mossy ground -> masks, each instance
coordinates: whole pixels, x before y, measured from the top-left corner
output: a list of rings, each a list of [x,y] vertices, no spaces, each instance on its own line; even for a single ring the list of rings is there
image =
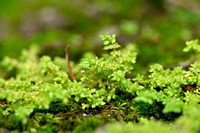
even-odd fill
[[[185,1],[177,4],[175,0],[171,2],[167,0],[129,0],[123,1],[105,0],[83,1],[79,0],[71,1],[56,1],[22,0],[16,1],[9,0],[0,2],[0,58],[1,62],[0,69],[0,131],[11,132],[126,132],[178,132],[195,133],[200,131],[200,114],[199,69],[200,65],[199,58],[200,46],[198,40],[200,34],[199,30],[200,16],[196,8],[199,4],[198,0]],[[65,60],[67,46],[70,46],[68,53],[69,60]],[[71,76],[68,62],[76,79]],[[99,38],[100,33],[102,38],[103,42]],[[103,34],[107,32],[111,34]]]

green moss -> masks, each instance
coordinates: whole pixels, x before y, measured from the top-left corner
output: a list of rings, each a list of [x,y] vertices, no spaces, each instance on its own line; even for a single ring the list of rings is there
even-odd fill
[[[172,128],[174,132],[179,132],[177,126],[189,131],[198,131],[200,126],[199,120],[199,113],[195,111],[199,110],[199,72],[199,61],[197,61],[186,70],[181,67],[177,67],[173,69],[164,69],[162,65],[158,64],[151,65],[149,69],[149,75],[138,74],[135,78],[126,78],[127,74],[135,74],[134,67],[136,62],[137,50],[133,44],[126,45],[123,49],[116,41],[115,35],[110,35],[107,33],[101,36],[106,52],[101,57],[91,56],[84,57],[77,65],[77,70],[80,70],[77,80],[71,80],[67,70],[64,69],[64,59],[55,58],[53,62],[49,56],[38,57],[38,47],[31,47],[30,50],[24,50],[18,59],[14,59],[7,57],[2,61],[2,65],[9,71],[16,70],[15,76],[8,79],[0,78],[0,114],[2,126],[10,130],[37,132],[57,132],[61,131],[84,132],[92,132],[101,126],[106,126],[103,130],[114,131],[117,125],[117,132],[141,132],[149,130],[153,132],[158,130],[168,131],[168,127]],[[194,41],[194,43],[188,43],[184,51],[189,51],[188,47],[195,49],[200,45]],[[186,127],[184,122],[179,121],[186,118],[196,124]],[[122,122],[115,124],[108,124],[115,121]],[[124,125],[128,129],[122,129]],[[166,126],[160,128],[162,124]],[[128,122],[126,125],[124,122]],[[151,129],[153,127],[156,129]]]

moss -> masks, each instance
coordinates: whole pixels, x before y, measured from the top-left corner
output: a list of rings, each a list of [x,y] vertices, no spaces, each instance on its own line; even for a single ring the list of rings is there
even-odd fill
[[[134,74],[134,68],[136,61],[137,53],[134,44],[130,44],[123,48],[116,41],[115,35],[110,35],[107,33],[101,36],[106,52],[100,57],[91,56],[83,58],[77,65],[80,72],[77,80],[71,80],[70,76],[63,66],[63,59],[57,59],[53,61],[49,56],[38,57],[38,47],[31,47],[29,51],[23,51],[19,59],[5,58],[2,63],[4,67],[9,66],[8,72],[16,69],[16,76],[8,79],[0,78],[0,114],[2,127],[12,130],[36,132],[43,132],[47,128],[46,132],[91,132],[105,126],[104,130],[114,130],[110,123],[118,121],[114,126],[119,125],[119,132],[123,131],[121,127],[126,126],[131,129],[123,129],[128,132],[149,130],[153,125],[158,131],[160,125],[166,125],[161,129],[168,132],[167,126],[171,127],[176,132],[178,132],[178,127],[185,128],[185,123],[180,123],[180,120],[186,117],[195,124],[187,128],[188,131],[199,131],[199,113],[195,111],[199,109],[199,72],[199,61],[197,61],[186,70],[181,67],[177,67],[173,69],[165,69],[162,65],[158,64],[151,65],[149,69],[149,75],[138,74],[135,78],[126,78],[126,74]],[[187,43],[187,48],[199,49],[198,40],[191,43]],[[132,128],[138,125],[138,128]],[[199,51],[197,50],[197,57]]]

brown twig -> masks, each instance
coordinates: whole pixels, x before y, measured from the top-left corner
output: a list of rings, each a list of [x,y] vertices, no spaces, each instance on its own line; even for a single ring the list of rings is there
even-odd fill
[[[72,71],[69,60],[69,46],[67,46],[66,49],[66,56],[65,54],[66,58],[67,66],[69,71],[70,77],[71,75],[72,80],[76,80],[76,79]]]

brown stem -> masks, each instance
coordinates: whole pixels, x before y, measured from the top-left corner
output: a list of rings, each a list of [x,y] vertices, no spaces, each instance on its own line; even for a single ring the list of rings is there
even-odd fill
[[[69,60],[69,53],[68,49],[69,51],[69,46],[67,46],[66,49],[66,56],[65,54],[66,58],[67,66],[69,71],[70,77],[71,75],[72,80],[76,80],[76,79],[72,71]]]

